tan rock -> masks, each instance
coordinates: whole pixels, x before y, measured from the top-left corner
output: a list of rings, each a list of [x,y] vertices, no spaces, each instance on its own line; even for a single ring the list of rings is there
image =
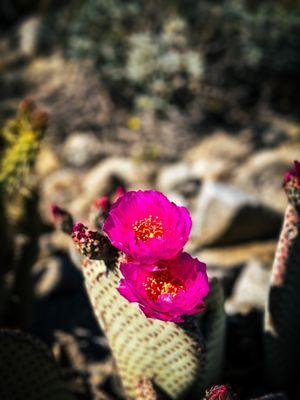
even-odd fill
[[[195,202],[194,212],[192,214],[193,218],[192,239],[196,246],[219,245],[226,245],[261,239],[268,239],[274,237],[279,231],[281,224],[281,215],[269,208],[261,204],[257,198],[244,192],[233,186],[213,181],[205,181]]]
[[[225,309],[227,313],[232,314],[240,313],[242,314],[246,314],[255,309],[263,310],[267,299],[271,269],[269,264],[265,264],[260,260],[252,259],[245,267],[235,283],[234,289],[231,297],[225,303]]]
[[[283,177],[284,173],[291,167],[294,160],[300,158],[300,143],[295,143],[293,144],[285,145],[275,149],[261,151],[255,154],[248,160],[247,160],[236,169],[233,176],[232,183],[248,193],[254,194],[262,201],[270,207],[281,212],[284,212],[287,202],[286,197],[282,189]]]
[[[83,174],[72,169],[66,168],[54,172],[48,176],[42,181],[40,209],[42,216],[48,222],[51,216],[50,211],[50,205],[54,203],[62,207],[67,209],[72,213],[76,214],[79,211],[73,207],[72,201],[82,195],[82,180]]]
[[[39,176],[44,178],[45,177],[49,175],[58,169],[60,165],[59,160],[57,156],[51,148],[44,146],[40,151],[37,158],[36,163],[36,171]]]
[[[197,253],[197,257],[202,260],[207,264],[208,268],[212,267],[216,267],[224,269],[229,269],[234,266],[244,264],[251,259],[260,259],[265,263],[271,266],[274,257],[277,241],[275,240],[265,241],[253,242],[242,244],[230,246],[204,249]]]

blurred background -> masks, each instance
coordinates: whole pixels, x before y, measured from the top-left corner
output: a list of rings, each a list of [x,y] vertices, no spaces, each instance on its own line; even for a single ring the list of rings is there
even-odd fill
[[[218,276],[224,284],[228,317],[228,340],[224,381],[230,381],[243,396],[260,394],[261,348],[260,329],[274,251],[286,203],[282,187],[283,174],[300,155],[300,3],[296,0],[167,0],[65,0],[0,0],[0,126],[9,129],[7,121],[15,117],[20,102],[29,95],[49,114],[48,128],[42,139],[34,167],[26,181],[5,189],[5,199],[10,205],[6,221],[12,239],[2,239],[2,260],[11,260],[11,244],[14,239],[14,247],[24,249],[24,238],[36,247],[20,277],[18,263],[3,268],[2,296],[5,300],[0,308],[0,325],[23,328],[39,337],[52,348],[58,361],[65,369],[73,391],[80,398],[93,400],[100,389],[112,394],[114,370],[107,344],[97,325],[84,290],[81,274],[69,253],[69,239],[53,229],[50,205],[54,203],[69,210],[77,220],[86,221],[92,203],[101,195],[112,195],[120,185],[126,189],[153,188],[161,191],[177,203],[187,206],[192,214],[193,228],[188,249],[207,264],[210,276]],[[6,166],[8,134],[1,136],[0,144],[2,168]],[[257,384],[248,387],[251,376]],[[27,219],[21,213],[25,203]]]

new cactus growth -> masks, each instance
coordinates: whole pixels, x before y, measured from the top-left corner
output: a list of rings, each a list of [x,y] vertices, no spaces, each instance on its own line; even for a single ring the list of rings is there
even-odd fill
[[[86,287],[96,318],[107,337],[115,359],[126,399],[155,399],[157,394],[156,389],[174,399],[189,398],[198,398],[209,385],[217,381],[222,363],[225,323],[222,290],[216,281],[210,282],[211,292],[205,301],[206,312],[198,314],[204,307],[203,297],[208,293],[205,288],[201,296],[201,290],[207,283],[199,276],[199,284],[195,279],[202,270],[201,263],[184,254],[174,261],[157,261],[166,255],[179,253],[188,238],[190,223],[187,211],[169,203],[164,196],[155,192],[135,192],[145,197],[149,195],[155,197],[151,204],[155,209],[155,201],[160,202],[161,209],[151,211],[158,213],[156,219],[142,219],[143,210],[136,216],[137,222],[132,225],[125,223],[122,236],[118,239],[118,223],[113,212],[118,214],[120,224],[122,221],[122,212],[119,204],[125,205],[129,219],[130,207],[133,214],[137,209],[125,195],[114,204],[104,226],[109,238],[112,229],[115,243],[124,249],[125,254],[118,251],[110,242],[103,232],[92,232],[80,223],[74,225],[72,236],[78,249],[85,257],[82,268]],[[123,298],[122,287],[127,278],[124,267],[128,271],[141,273],[140,287],[134,286],[134,279],[130,284],[130,290],[145,294],[141,297],[134,298],[129,291]],[[172,217],[162,215],[170,206],[173,211],[175,220],[182,212],[186,221],[181,220],[173,226],[178,230],[174,234],[172,243],[168,242],[168,236],[164,236],[164,228],[168,226],[168,235],[172,234]],[[163,303],[166,298],[170,304],[180,298],[184,299],[186,289],[191,291],[188,299],[173,308]],[[128,255],[132,251],[145,264],[148,254],[153,264],[143,265]],[[165,244],[157,247],[154,252],[148,243],[148,237]],[[185,282],[185,262],[187,262],[191,276]],[[125,233],[127,226],[132,226],[132,233]],[[187,306],[188,302],[194,302],[193,309]],[[129,193],[129,197],[136,197],[133,192]],[[186,317],[180,314],[192,314]],[[147,302],[148,311],[144,308]],[[135,302],[139,302],[140,310]],[[187,287],[187,285],[201,285]]]
[[[0,169],[0,184],[5,191],[11,190],[20,184],[34,163],[39,150],[41,139],[45,131],[47,124],[47,115],[44,110],[36,106],[34,102],[30,98],[26,98],[20,105],[16,118],[8,121],[2,130],[2,135],[7,145],[3,152]]]
[[[43,343],[39,340],[23,332],[5,329],[1,329],[0,333],[0,396],[1,400],[66,400],[75,400],[68,390],[62,378],[61,373],[53,358]]]
[[[285,175],[284,182],[284,188],[288,199],[288,203],[272,269],[271,283],[265,315],[265,346],[266,376],[271,385],[279,387],[288,387],[296,378],[299,371],[300,349],[300,272],[300,265],[299,263],[300,251],[300,165],[296,160],[294,167]]]
[[[236,398],[231,389],[228,385],[215,385],[206,391],[205,398],[204,396],[203,400],[232,400],[236,399]]]

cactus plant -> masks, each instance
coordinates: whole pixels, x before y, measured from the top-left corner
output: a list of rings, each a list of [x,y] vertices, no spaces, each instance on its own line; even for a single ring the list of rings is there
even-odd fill
[[[10,191],[21,183],[34,163],[38,152],[41,140],[46,128],[47,122],[47,116],[44,110],[36,106],[32,99],[26,98],[20,105],[16,118],[9,120],[3,128],[1,133],[7,145],[6,145],[2,156],[0,170],[0,184],[5,191]]]
[[[224,294],[223,289],[220,283],[216,278],[211,281],[211,290],[206,301],[207,305],[204,315],[199,318],[203,319],[201,324],[205,341],[206,351],[204,355],[205,359],[200,377],[201,385],[202,387],[216,383],[215,378],[221,375],[223,364],[223,360],[225,345],[225,325],[224,300]]]
[[[1,231],[0,236],[1,244],[0,255],[2,260],[0,274],[0,319],[8,324],[24,326],[27,313],[23,307],[28,306],[29,282],[29,272],[37,253],[37,239],[39,232],[37,206],[37,193],[28,179],[38,153],[39,147],[47,125],[47,117],[45,111],[37,106],[30,98],[26,98],[20,105],[16,118],[9,120],[0,132],[3,143],[0,165],[0,215]],[[7,274],[11,274],[9,280],[5,278]]]
[[[81,224],[75,224],[72,237],[78,248],[85,257],[82,266],[87,291],[96,317],[109,342],[120,375],[125,397],[131,399],[141,398],[141,393],[147,393],[148,399],[154,399],[158,391],[167,395],[173,399],[190,398],[199,398],[207,386],[216,382],[220,374],[222,365],[225,324],[222,289],[216,281],[211,282],[211,292],[206,301],[206,310],[200,318],[198,314],[187,316],[181,324],[147,317],[139,310],[136,304],[131,304],[118,293],[117,288],[122,277],[120,265],[124,259],[123,253],[118,253],[103,233],[90,231]]]
[[[60,371],[53,358],[43,343],[39,340],[23,332],[5,329],[0,329],[0,398],[3,400],[19,400],[23,399],[34,400],[72,400],[73,396],[69,392],[62,378]]]
[[[271,283],[265,315],[265,367],[266,377],[272,386],[283,387],[288,387],[298,375],[299,370],[300,350],[300,344],[299,340],[300,330],[300,271],[299,267],[300,245],[300,236],[299,232],[300,224],[300,164],[295,161],[295,167],[285,175],[284,187],[288,198],[288,203],[272,269]]]
[[[189,389],[192,383],[196,380],[201,369],[201,354],[204,350],[203,346],[198,337],[196,328],[186,325],[182,328],[173,323],[147,319],[134,305],[130,304],[120,296],[116,290],[121,277],[118,266],[101,274],[101,269],[105,271],[105,265],[100,261],[87,261],[83,268],[86,286],[96,317],[107,337],[115,358],[125,391],[128,397],[134,399],[136,395],[136,382],[145,378],[154,379],[155,383],[173,398],[177,398]]]

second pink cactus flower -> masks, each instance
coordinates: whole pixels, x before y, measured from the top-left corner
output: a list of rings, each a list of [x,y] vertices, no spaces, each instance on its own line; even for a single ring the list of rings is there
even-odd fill
[[[185,253],[182,253],[174,259],[157,263],[154,265],[147,265],[134,262],[122,263],[120,268],[124,278],[120,282],[118,290],[122,296],[126,298],[129,302],[137,302],[140,308],[147,317],[165,321],[180,322],[184,321],[182,316],[194,314],[204,310],[204,297],[209,293],[209,287],[205,264]]]
[[[107,218],[103,226],[103,230],[108,236],[113,246],[124,252],[129,258],[140,262],[149,264],[161,260],[171,259],[181,252],[188,239],[191,228],[191,219],[188,210],[184,207],[180,207],[171,202],[161,192],[150,190],[146,191],[130,191],[126,193],[121,197],[112,205]]]

